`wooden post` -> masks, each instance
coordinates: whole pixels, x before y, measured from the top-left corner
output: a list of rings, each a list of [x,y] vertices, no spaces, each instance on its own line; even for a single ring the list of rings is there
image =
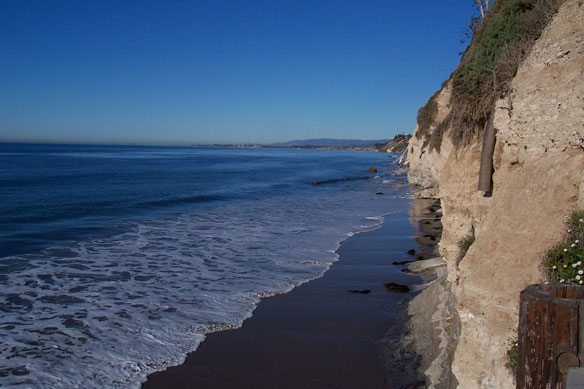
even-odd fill
[[[564,389],[565,385],[565,375],[569,367],[579,367],[584,353],[581,343],[584,334],[579,331],[581,308],[584,316],[584,288],[579,286],[572,286],[557,284],[548,285],[531,285],[521,292],[518,337],[517,389],[538,388]]]

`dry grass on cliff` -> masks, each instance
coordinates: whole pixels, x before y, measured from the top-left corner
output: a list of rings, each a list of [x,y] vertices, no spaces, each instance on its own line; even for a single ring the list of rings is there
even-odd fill
[[[483,132],[484,126],[494,106],[494,102],[508,93],[511,81],[515,75],[520,64],[525,58],[533,45],[559,8],[564,0],[497,0],[476,32],[458,67],[452,75],[452,94],[450,100],[451,112],[441,123],[436,123],[437,101],[438,91],[418,113],[418,128],[417,137],[425,137],[424,145],[429,145],[432,150],[439,150],[444,135],[448,132],[454,145],[458,147],[467,145],[480,136]]]
[[[430,129],[434,122],[436,116],[438,112],[438,108],[437,99],[440,93],[439,89],[428,101],[425,106],[422,107],[418,110],[417,119],[418,128],[416,132],[416,138],[419,139],[423,136],[427,138],[430,133]]]

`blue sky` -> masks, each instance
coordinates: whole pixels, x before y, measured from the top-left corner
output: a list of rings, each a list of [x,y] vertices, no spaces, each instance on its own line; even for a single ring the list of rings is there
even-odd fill
[[[28,141],[153,144],[236,143],[242,142],[265,143],[295,139],[328,137],[332,138],[385,139],[401,132],[413,132],[417,111],[456,67],[464,47],[460,41],[474,11],[472,1],[317,0],[265,1],[140,1],[122,0],[68,1],[3,0],[0,8],[0,141]]]

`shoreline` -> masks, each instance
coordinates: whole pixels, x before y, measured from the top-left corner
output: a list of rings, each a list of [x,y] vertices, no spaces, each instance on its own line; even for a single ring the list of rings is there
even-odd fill
[[[460,327],[458,316],[455,309],[454,297],[447,279],[447,262],[435,249],[436,257],[414,262],[406,266],[405,271],[411,274],[420,276],[426,282],[420,286],[420,291],[410,302],[408,306],[408,333],[403,340],[406,347],[411,347],[420,358],[419,374],[424,374],[428,387],[443,388],[457,387],[457,382],[452,372],[451,367]],[[422,233],[426,235],[441,235],[442,225],[442,215],[440,199],[432,198],[419,198],[412,208],[412,221],[417,219]],[[415,209],[416,205],[429,204],[425,206],[435,215],[431,222],[419,217],[421,211]]]
[[[189,354],[184,363],[150,375],[142,388],[187,387],[231,387],[235,381],[238,387],[305,387],[358,385],[364,387],[424,387],[424,381],[417,370],[425,360],[412,351],[420,352],[408,336],[410,331],[409,304],[416,293],[399,293],[386,289],[385,284],[394,283],[407,286],[412,291],[423,289],[426,276],[414,277],[404,272],[409,265],[435,256],[434,250],[437,240],[425,231],[421,221],[432,218],[425,200],[413,200],[410,210],[388,215],[378,229],[357,234],[343,241],[337,251],[339,258],[322,277],[308,282],[287,293],[263,299],[249,319],[240,328],[208,334],[197,350]],[[413,248],[418,253],[415,258],[407,252]]]

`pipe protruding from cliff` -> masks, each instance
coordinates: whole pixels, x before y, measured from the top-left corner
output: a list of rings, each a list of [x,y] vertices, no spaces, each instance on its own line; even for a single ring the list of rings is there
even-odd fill
[[[478,187],[479,191],[485,192],[485,195],[490,195],[493,189],[492,175],[493,173],[493,157],[496,139],[496,130],[493,125],[494,109],[489,116],[485,126],[481,156],[480,165]]]

